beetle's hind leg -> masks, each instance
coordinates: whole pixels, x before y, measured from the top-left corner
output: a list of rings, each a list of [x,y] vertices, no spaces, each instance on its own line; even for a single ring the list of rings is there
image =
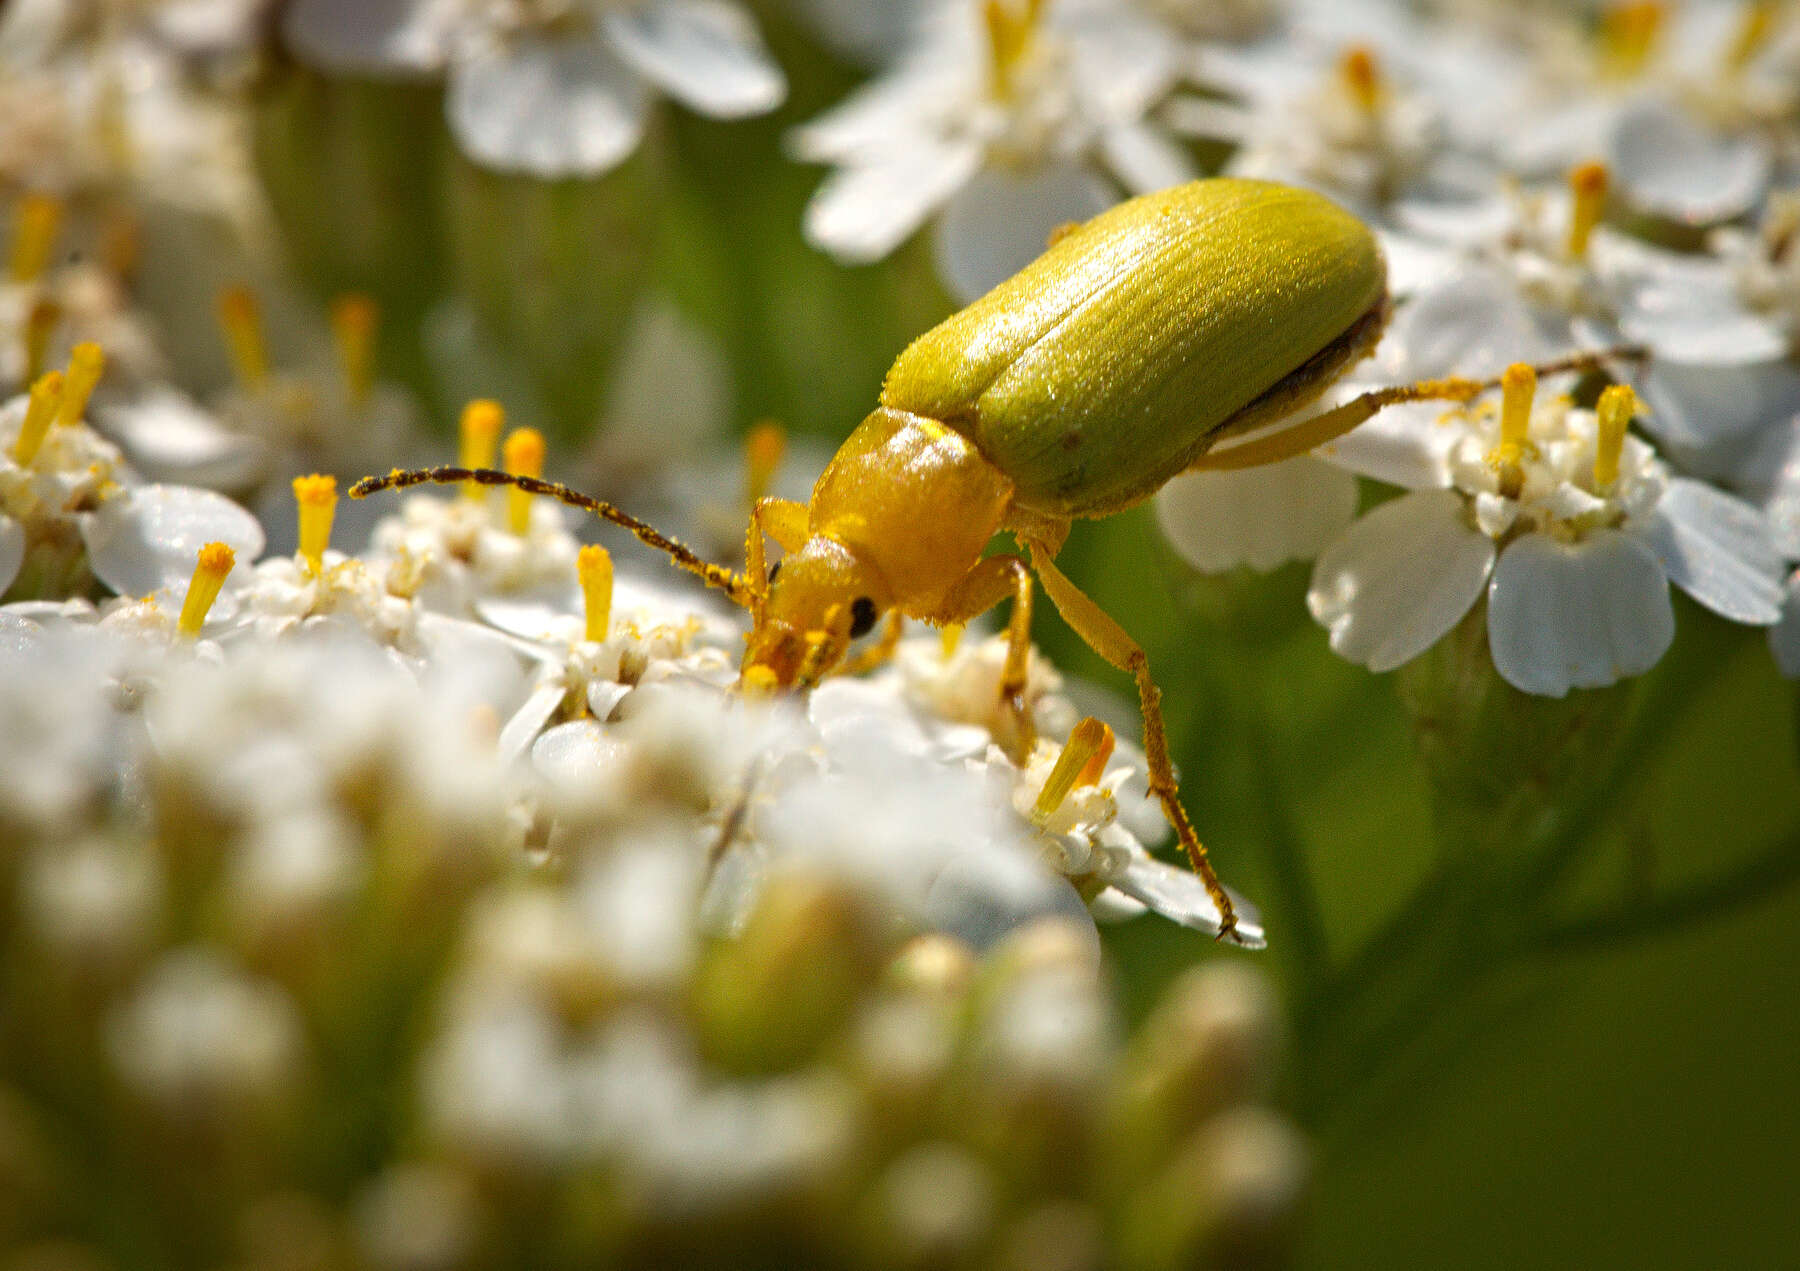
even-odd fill
[[[1110,615],[1062,574],[1043,545],[1029,540],[1032,561],[1042,585],[1065,621],[1092,649],[1111,664],[1133,675],[1139,692],[1150,795],[1158,799],[1185,852],[1192,868],[1199,876],[1219,914],[1218,940],[1240,943],[1234,905],[1217,876],[1181,802],[1177,779],[1168,752],[1166,733],[1160,704],[1161,692],[1151,676],[1146,652]]]
[[[1210,450],[1190,465],[1188,471],[1221,471],[1255,467],[1297,457],[1344,435],[1388,406],[1409,402],[1444,401],[1466,404],[1484,392],[1501,386],[1500,376],[1482,380],[1454,377],[1374,390],[1362,394],[1341,405],[1287,427],[1257,436],[1247,441]],[[1626,347],[1581,353],[1533,367],[1539,377],[1570,371],[1604,370],[1609,360],[1641,360],[1646,354],[1642,348]]]

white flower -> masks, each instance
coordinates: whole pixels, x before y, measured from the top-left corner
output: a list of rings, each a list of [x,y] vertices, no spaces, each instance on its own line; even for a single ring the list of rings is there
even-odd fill
[[[887,255],[930,217],[939,213],[935,243],[940,273],[953,295],[970,301],[1041,253],[1050,231],[1067,222],[1087,220],[1116,202],[1120,186],[1135,194],[1176,184],[1193,176],[1191,163],[1166,135],[1146,121],[1144,114],[1166,94],[1180,72],[1180,43],[1160,25],[1115,5],[1077,0],[1037,20],[997,6],[986,30],[974,5],[943,9],[927,35],[899,64],[831,111],[793,133],[796,156],[836,167],[806,208],[804,228],[809,241],[848,262],[871,261]]]
[[[1573,687],[1598,687],[1646,670],[1659,659],[1674,635],[1668,584],[1673,581],[1706,607],[1736,621],[1765,626],[1778,617],[1780,563],[1766,522],[1756,509],[1693,479],[1671,476],[1648,444],[1624,435],[1630,390],[1612,389],[1598,416],[1558,398],[1531,408],[1526,433],[1517,436],[1491,411],[1466,412],[1445,423],[1457,436],[1436,488],[1421,489],[1382,505],[1355,523],[1317,562],[1307,601],[1315,617],[1330,629],[1333,650],[1378,672],[1393,669],[1425,651],[1452,628],[1485,593],[1489,644],[1500,675],[1522,691],[1560,697]]]
[[[649,118],[652,88],[660,89],[697,112],[722,119],[767,113],[785,97],[785,82],[742,7],[726,0],[649,0],[628,4],[605,0],[295,0],[283,16],[286,38],[303,59],[332,69],[390,74],[448,71],[446,111],[464,152],[484,165],[549,178],[599,174],[615,166],[637,147]]]

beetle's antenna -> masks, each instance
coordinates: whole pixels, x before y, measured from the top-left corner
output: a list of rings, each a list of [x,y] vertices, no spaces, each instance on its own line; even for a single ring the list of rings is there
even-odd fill
[[[686,546],[644,522],[610,504],[553,481],[491,469],[439,466],[419,469],[395,469],[382,476],[362,478],[349,489],[349,497],[359,499],[380,491],[426,484],[457,484],[470,481],[483,486],[506,486],[555,499],[627,529],[643,543],[668,555],[677,566],[700,577],[709,585],[723,591],[740,607],[751,608],[755,592],[743,577],[726,568],[704,560]]]

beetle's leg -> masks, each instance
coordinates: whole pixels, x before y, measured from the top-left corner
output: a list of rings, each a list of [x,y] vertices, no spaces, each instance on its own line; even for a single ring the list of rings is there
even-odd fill
[[[1035,731],[1024,698],[1030,639],[1032,577],[1023,559],[1016,555],[1001,554],[982,558],[947,594],[935,613],[920,615],[934,624],[964,623],[992,608],[1010,594],[1014,601],[1007,630],[1007,652],[999,687],[999,697],[1012,720],[1014,734],[1007,749],[1018,761],[1028,754],[1035,741]]]
[[[847,660],[835,674],[861,674],[884,665],[891,660],[904,632],[905,616],[897,610],[890,610],[885,621],[882,634],[878,642],[859,652],[856,657]]]
[[[1500,376],[1483,380],[1455,377],[1369,391],[1335,408],[1283,429],[1205,453],[1189,467],[1188,471],[1233,470],[1265,465],[1302,455],[1347,433],[1389,405],[1423,401],[1447,401],[1465,404],[1484,392],[1501,386]],[[1620,348],[1576,354],[1534,367],[1539,377],[1566,372],[1604,369],[1608,359],[1640,358],[1642,349]]]
[[[1160,704],[1161,692],[1150,675],[1147,654],[1111,616],[1062,574],[1042,545],[1027,541],[1042,586],[1068,625],[1097,653],[1113,665],[1132,674],[1139,690],[1150,795],[1158,799],[1195,872],[1199,875],[1220,916],[1219,940],[1237,941],[1235,909],[1216,874],[1179,798],[1178,783],[1168,752],[1166,733]]]
[[[757,500],[753,506],[746,533],[745,578],[753,593],[752,620],[760,620],[762,604],[768,589],[764,534],[772,538],[787,552],[797,551],[805,544],[808,528],[808,510],[806,505],[790,500],[766,497]]]

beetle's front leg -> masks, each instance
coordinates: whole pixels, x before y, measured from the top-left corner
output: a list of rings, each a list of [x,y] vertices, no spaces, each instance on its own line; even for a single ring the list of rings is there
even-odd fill
[[[1022,763],[1035,743],[1036,735],[1024,697],[1029,650],[1032,595],[1031,573],[1021,556],[1004,554],[982,558],[947,594],[934,612],[920,616],[935,624],[964,623],[996,606],[1010,594],[1014,601],[1007,628],[1007,651],[999,686],[999,696],[1013,722],[1013,736],[1006,748],[1015,760]]]
[[[798,551],[806,542],[809,516],[806,505],[790,500],[764,496],[753,505],[746,533],[745,578],[753,597],[753,620],[760,621],[762,604],[767,595],[768,587],[764,535],[772,538],[787,552]]]
[[[1147,654],[1111,616],[1063,575],[1053,562],[1051,553],[1037,542],[1028,540],[1032,563],[1045,590],[1065,621],[1095,652],[1115,666],[1132,674],[1139,690],[1150,794],[1158,799],[1189,860],[1219,912],[1219,939],[1237,942],[1235,908],[1214,870],[1180,800],[1178,784],[1168,752],[1165,727],[1160,706],[1161,691],[1150,675]]]

